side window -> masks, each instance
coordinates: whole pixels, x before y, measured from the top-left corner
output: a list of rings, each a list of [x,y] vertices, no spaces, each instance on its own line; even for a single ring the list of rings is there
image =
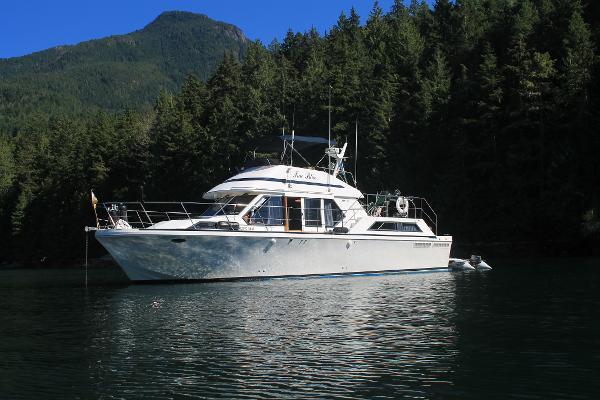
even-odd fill
[[[275,226],[280,226],[284,224],[282,197],[279,196],[264,197],[257,205],[257,208],[250,212],[250,224],[261,224]]]
[[[416,225],[418,224],[410,223],[397,223],[398,227],[397,226],[397,230],[405,232],[419,232],[423,231]]]
[[[396,223],[394,222],[376,222],[368,229],[371,230],[378,230],[391,231],[395,231],[396,229]]]
[[[321,215],[321,199],[304,198],[304,208],[305,226],[322,226]]]
[[[418,225],[414,223],[408,223],[385,221],[378,221],[373,224],[368,230],[390,231],[413,232],[422,232]]]
[[[335,202],[331,199],[324,199],[324,203],[325,225],[327,227],[332,227],[339,223],[339,222],[343,220],[344,215],[342,211]]]

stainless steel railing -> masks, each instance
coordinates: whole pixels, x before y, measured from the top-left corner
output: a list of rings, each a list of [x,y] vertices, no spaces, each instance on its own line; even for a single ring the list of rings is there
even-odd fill
[[[126,222],[131,228],[144,229],[163,221],[184,220],[189,221],[189,229],[205,229],[214,222],[206,222],[207,218],[215,216],[224,219],[225,225],[221,225],[218,229],[225,229],[229,226],[233,227],[238,223],[233,220],[249,204],[239,204],[210,202],[106,202],[100,203],[98,208],[99,228],[104,229],[123,227]],[[356,217],[345,218],[350,213],[354,214],[360,210],[364,212],[362,208],[335,211],[329,208],[313,207],[289,207],[261,204],[252,206],[241,218],[249,225],[266,226],[291,226],[292,222],[300,223],[305,227],[314,228],[318,231],[325,230],[335,227],[344,227],[348,225],[347,220],[351,222],[356,220]],[[207,213],[210,208],[212,212]]]
[[[188,229],[205,229],[213,227],[217,229],[235,229],[238,223],[234,219],[249,203],[235,203],[230,199],[225,202],[112,202],[100,203],[98,210],[99,228],[104,229],[119,227],[125,222],[132,228],[145,229],[162,221],[185,220],[190,222]],[[392,217],[399,216],[394,206],[398,195],[380,194],[365,194],[366,203],[355,202],[348,209],[340,210],[323,207],[288,207],[263,204],[254,205],[242,218],[248,225],[267,226],[289,226],[300,221],[303,226],[325,231],[334,227],[351,228],[356,224],[365,211],[369,216]],[[424,219],[437,235],[437,215],[425,198],[410,196],[405,196],[409,203],[407,218]],[[217,215],[221,220],[218,227],[212,222],[207,222],[206,218]]]
[[[400,195],[398,192],[394,193],[387,193],[383,193],[369,194],[365,194],[366,203],[365,207],[369,215],[374,216],[390,217],[399,215],[395,203]],[[403,196],[409,203],[406,218],[423,219],[432,229],[437,236],[437,231],[438,219],[437,215],[431,206],[425,198],[414,196]]]
[[[119,220],[124,221],[133,228],[144,229],[162,221],[179,220],[189,220],[192,225],[205,214],[208,209],[212,207],[218,215],[224,217],[227,222],[230,222],[231,216],[240,212],[242,208],[248,205],[233,204],[229,201],[224,203],[202,202],[108,202],[99,204],[99,211],[98,216],[100,228],[113,228],[117,225]],[[226,207],[232,207],[230,211],[226,210]]]

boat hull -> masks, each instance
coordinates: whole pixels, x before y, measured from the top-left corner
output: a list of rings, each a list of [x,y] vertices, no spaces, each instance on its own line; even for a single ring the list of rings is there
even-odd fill
[[[175,280],[213,280],[359,273],[433,269],[447,268],[451,244],[451,237],[378,237],[367,235],[348,235],[262,232],[218,231],[169,231],[147,230],[111,230],[97,230],[96,237],[112,256],[132,281]]]

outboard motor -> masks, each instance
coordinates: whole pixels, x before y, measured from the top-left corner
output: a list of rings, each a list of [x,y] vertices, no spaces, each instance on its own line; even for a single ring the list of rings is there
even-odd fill
[[[472,255],[469,261],[470,264],[479,271],[484,271],[493,269],[486,262],[482,260],[481,256],[476,255]]]
[[[119,214],[119,219],[124,220],[122,221],[128,222],[127,207],[125,204],[120,203],[118,206]]]
[[[111,226],[115,229],[132,229],[128,222],[127,209],[126,205],[119,203],[113,203],[108,210],[112,224]]]
[[[111,221],[112,221],[112,224],[119,219],[118,214],[118,209],[116,204],[110,204],[110,206],[107,210]]]

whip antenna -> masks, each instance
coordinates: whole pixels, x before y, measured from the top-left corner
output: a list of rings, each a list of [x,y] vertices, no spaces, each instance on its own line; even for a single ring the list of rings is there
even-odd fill
[[[294,131],[295,123],[295,103],[294,105],[292,119],[292,127],[291,134],[292,132],[291,145],[290,162],[290,166],[293,166],[293,158],[294,148],[295,130]]]
[[[355,124],[355,152],[354,157],[355,155],[354,169],[354,173],[353,178],[355,188],[357,185],[357,169],[358,149],[358,120],[356,117]]]
[[[328,148],[331,148],[331,91],[332,87],[333,86],[329,85],[329,89],[328,112]],[[329,150],[328,152],[328,171],[330,175],[331,173],[331,156]]]

